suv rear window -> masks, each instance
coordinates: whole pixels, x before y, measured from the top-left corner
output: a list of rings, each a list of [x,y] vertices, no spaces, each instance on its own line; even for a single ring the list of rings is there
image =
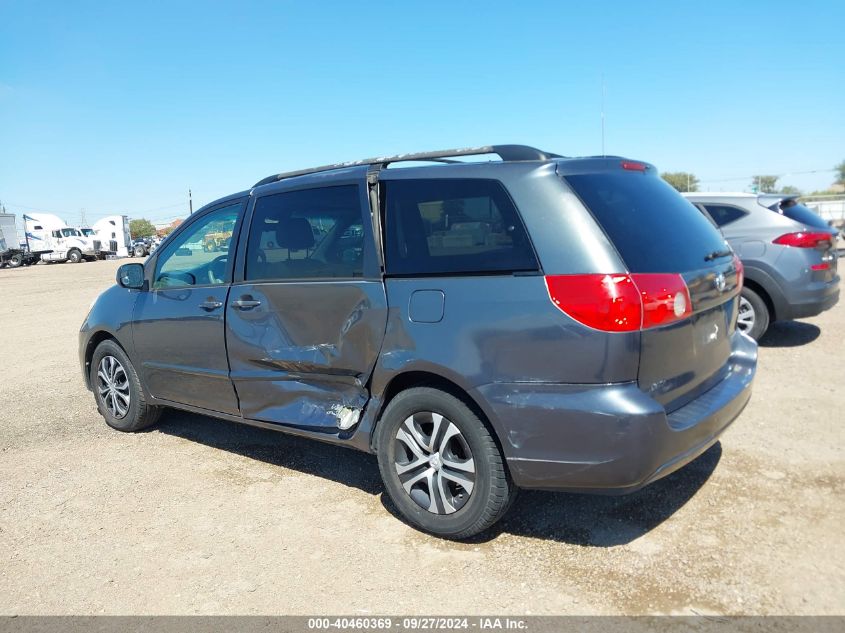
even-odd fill
[[[608,172],[566,176],[567,181],[591,212],[613,243],[631,272],[648,273],[676,272],[680,273],[705,268],[708,264],[704,257],[712,253],[727,250],[728,246],[719,232],[694,206],[660,178],[620,170],[620,173]]]
[[[386,239],[386,270],[387,274],[406,275],[501,273],[538,270],[538,265],[525,229],[514,205],[501,183],[493,180],[474,179],[389,180],[381,184],[385,190],[383,198]]]
[[[781,207],[779,212],[789,218],[800,223],[808,226],[817,228],[830,229],[829,224],[810,209],[801,204],[796,204],[786,207]]]

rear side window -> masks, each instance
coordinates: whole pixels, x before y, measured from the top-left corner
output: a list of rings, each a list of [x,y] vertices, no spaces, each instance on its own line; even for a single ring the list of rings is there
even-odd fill
[[[249,281],[270,280],[359,277],[363,275],[363,261],[364,239],[361,204],[358,186],[348,185],[295,191],[266,196],[257,200],[249,232],[246,260],[245,278]]]
[[[810,209],[802,204],[794,204],[790,206],[781,205],[780,213],[795,221],[808,226],[818,228],[829,229],[830,227],[828,223]]]
[[[531,244],[514,204],[501,183],[493,180],[471,179],[434,179],[430,180],[400,180],[383,182],[383,208],[386,238],[386,273],[401,275],[461,274],[503,273],[538,270],[538,266]]]
[[[727,250],[727,245],[720,233],[697,209],[661,178],[620,170],[620,173],[606,172],[567,176],[566,180],[591,212],[615,246],[631,272],[648,273],[683,272],[699,269],[709,265],[705,258],[712,253]]]
[[[726,205],[705,204],[704,207],[718,227],[722,227],[748,214],[737,207]]]

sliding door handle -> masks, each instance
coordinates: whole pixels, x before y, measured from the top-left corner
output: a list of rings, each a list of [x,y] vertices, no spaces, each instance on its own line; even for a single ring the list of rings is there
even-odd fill
[[[246,298],[242,298],[232,302],[232,306],[237,309],[242,310],[249,310],[261,305],[261,301]]]

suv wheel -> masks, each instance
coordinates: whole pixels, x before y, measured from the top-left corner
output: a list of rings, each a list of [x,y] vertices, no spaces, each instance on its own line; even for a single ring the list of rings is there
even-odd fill
[[[737,328],[754,339],[759,340],[768,328],[770,320],[769,310],[762,298],[754,291],[744,286],[741,292],[739,303],[739,311],[737,321]]]
[[[149,405],[145,401],[138,376],[130,360],[123,350],[114,341],[106,340],[97,347],[92,358],[90,380],[93,387],[98,408],[108,425],[118,430],[128,432],[139,431],[156,423],[160,415],[160,409]]]
[[[382,415],[376,431],[379,467],[386,490],[402,517],[417,528],[438,536],[454,539],[468,538],[490,527],[505,514],[516,492],[505,467],[502,455],[487,427],[463,402],[449,394],[433,388],[413,388],[399,394],[391,401]]]

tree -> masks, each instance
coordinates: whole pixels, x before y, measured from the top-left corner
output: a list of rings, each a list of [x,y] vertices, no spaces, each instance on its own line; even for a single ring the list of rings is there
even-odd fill
[[[142,218],[138,219],[134,219],[130,220],[130,233],[133,238],[139,238],[150,237],[156,234],[156,230],[153,224],[149,220]]]
[[[694,174],[686,172],[665,172],[660,176],[673,187],[680,192],[693,192],[698,191],[699,180]]]
[[[835,184],[845,185],[845,160],[841,161],[835,168],[837,175],[837,179]]]
[[[785,185],[780,188],[780,193],[785,194],[795,195],[799,195],[802,193],[801,190],[796,187],[789,185]]]
[[[776,190],[776,184],[779,176],[767,175],[755,175],[752,180],[751,187],[753,191],[761,193],[774,193]]]

